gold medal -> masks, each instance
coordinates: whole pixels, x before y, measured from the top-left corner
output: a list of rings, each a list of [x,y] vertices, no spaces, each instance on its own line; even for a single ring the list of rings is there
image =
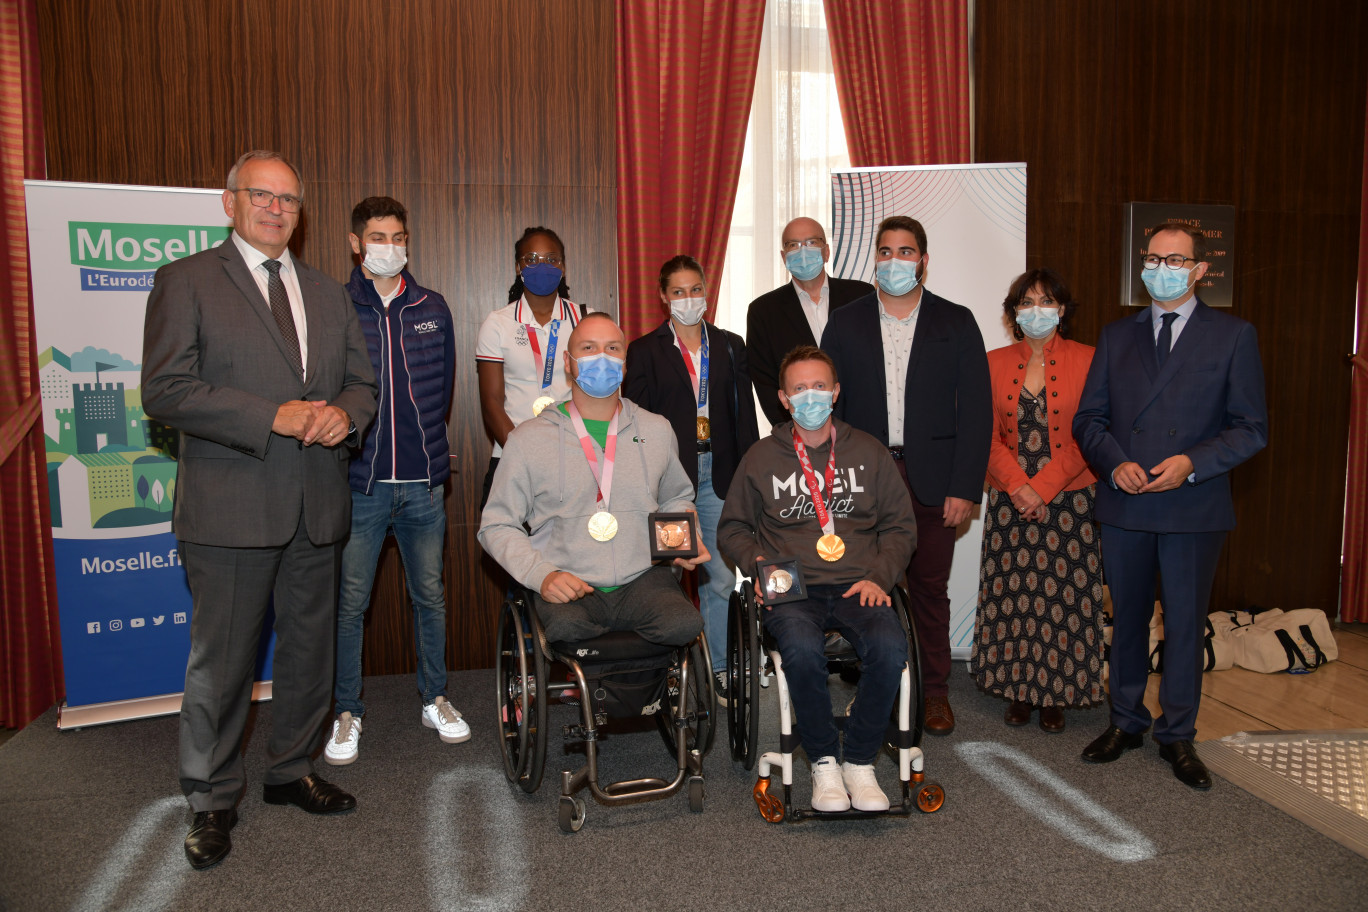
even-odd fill
[[[821,537],[817,544],[817,553],[824,561],[833,562],[840,560],[845,555],[845,546],[841,538],[833,533]]]
[[[710,422],[708,417],[704,416],[698,416],[696,420],[696,436],[698,441],[705,441],[710,439]]]
[[[549,396],[541,396],[535,400],[532,406],[533,417],[539,416],[542,411],[547,407],[554,404],[555,400]]]
[[[606,511],[599,511],[590,517],[588,524],[588,531],[591,537],[600,542],[605,542],[613,539],[618,530],[618,524],[616,518],[610,513]]]
[[[771,575],[769,581],[769,587],[774,594],[781,595],[787,593],[792,586],[793,582],[792,576],[788,571],[781,569],[777,569]]]

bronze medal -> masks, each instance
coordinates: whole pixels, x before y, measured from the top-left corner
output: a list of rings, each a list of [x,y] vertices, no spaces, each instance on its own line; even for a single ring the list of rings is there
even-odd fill
[[[696,437],[698,441],[706,441],[710,439],[710,419],[706,416],[698,416],[696,420]]]

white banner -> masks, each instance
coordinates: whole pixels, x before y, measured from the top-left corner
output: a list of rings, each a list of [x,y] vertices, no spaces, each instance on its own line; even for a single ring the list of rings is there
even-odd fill
[[[937,294],[974,312],[988,350],[1013,342],[1004,322],[1001,304],[1012,280],[1026,270],[1026,167],[1025,163],[847,169],[832,172],[834,254],[831,268],[834,275],[874,282],[875,231],[882,219],[899,214],[917,219],[926,230],[930,264],[925,283]],[[957,539],[949,584],[952,656],[967,660],[973,639],[979,588],[979,568],[983,528],[981,504]]]
[[[143,323],[148,293],[158,267],[225,241],[230,228],[221,203],[221,191],[25,181],[30,254],[66,688],[63,727],[69,710],[95,704],[123,703],[128,709],[102,711],[95,722],[176,709],[183,686],[189,646],[190,597],[171,524],[176,478],[176,432],[143,416],[140,393]],[[269,677],[268,650],[263,646],[263,676]],[[146,698],[172,696],[157,709]]]

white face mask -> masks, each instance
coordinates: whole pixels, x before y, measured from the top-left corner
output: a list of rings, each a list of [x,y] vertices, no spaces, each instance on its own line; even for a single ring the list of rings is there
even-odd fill
[[[365,269],[373,275],[379,277],[393,277],[401,271],[407,262],[405,246],[386,244],[366,244],[366,255],[362,264]]]
[[[703,319],[707,306],[706,297],[691,297],[683,299],[676,299],[671,302],[671,314],[683,325],[694,325]]]

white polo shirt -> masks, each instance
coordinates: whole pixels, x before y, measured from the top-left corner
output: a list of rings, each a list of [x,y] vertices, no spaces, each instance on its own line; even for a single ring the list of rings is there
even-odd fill
[[[515,426],[533,417],[533,402],[545,395],[559,402],[569,397],[569,385],[565,375],[565,356],[571,332],[587,310],[558,296],[552,310],[553,318],[544,326],[537,323],[530,305],[524,297],[490,313],[481,326],[477,340],[476,361],[502,364],[504,375],[504,410]],[[553,325],[559,324],[557,344],[549,384],[543,389],[543,371]],[[501,456],[501,446],[494,443],[493,457]],[[536,338],[535,350],[529,339],[529,332]]]

